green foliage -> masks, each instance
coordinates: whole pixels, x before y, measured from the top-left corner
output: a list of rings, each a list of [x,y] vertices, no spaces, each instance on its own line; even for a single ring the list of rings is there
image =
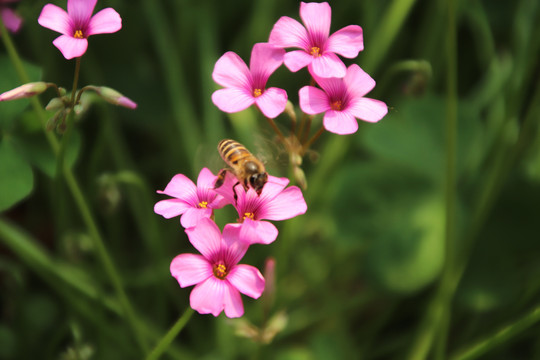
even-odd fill
[[[391,1],[332,2],[332,32],[353,23],[364,27],[365,49],[355,61],[378,82],[369,96],[387,102],[390,113],[377,124],[360,123],[359,132],[345,137],[324,132],[302,164],[307,178],[307,214],[278,224],[280,235],[273,245],[251,247],[243,262],[262,268],[268,256],[276,258],[276,300],[244,298],[246,323],[188,313],[190,288],[180,288],[169,272],[170,261],[179,253],[195,252],[176,219],[166,220],[152,212],[154,204],[164,196],[156,194],[178,172],[194,179],[204,165],[216,171],[222,163],[215,149],[219,139],[234,138],[255,149],[262,143],[284,158],[268,124],[252,109],[225,116],[211,102],[211,93],[218,88],[210,76],[216,60],[226,51],[234,51],[247,61],[253,43],[267,41],[272,26],[282,15],[299,19],[297,1],[237,1],[142,1],[98,1],[97,8],[113,7],[122,15],[123,27],[119,33],[90,37],[88,52],[82,57],[79,84],[111,87],[138,103],[135,111],[96,101],[77,120],[64,149],[64,171],[59,171],[58,155],[63,135],[43,129],[52,114],[41,109],[56,94],[51,89],[35,98],[0,103],[0,359],[139,359],[159,344],[169,329],[183,329],[178,336],[171,332],[163,345],[163,359],[407,359],[540,359],[538,342],[540,291],[538,226],[540,195],[540,89],[538,83],[540,53],[540,2],[531,0],[512,2],[462,1],[456,9],[457,53],[448,52],[448,5],[455,2]],[[75,61],[66,61],[51,42],[58,35],[36,24],[44,2],[27,0],[12,5],[25,21],[20,33],[10,36],[29,80],[43,80],[71,90]],[[448,119],[453,110],[449,76],[457,82],[456,188],[449,178]],[[0,93],[25,83],[0,35]],[[304,69],[294,74],[283,68],[270,78],[269,86],[286,88],[290,100],[297,105],[299,88],[310,80]],[[454,237],[447,233],[449,193],[455,202]],[[219,226],[238,216],[230,206],[216,215]],[[292,123],[283,114],[274,120],[285,133]],[[447,70],[452,59],[457,59],[457,74]],[[273,340],[268,344],[254,342],[264,334]],[[322,123],[320,117],[314,118],[311,133]],[[269,161],[268,170],[280,166]],[[53,2],[65,8],[66,0]],[[437,318],[433,332],[428,324]]]

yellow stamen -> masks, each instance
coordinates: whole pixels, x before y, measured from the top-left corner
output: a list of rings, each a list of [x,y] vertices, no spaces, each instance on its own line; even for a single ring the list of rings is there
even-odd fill
[[[208,202],[204,201],[202,201],[198,204],[199,208],[207,208]]]
[[[342,108],[342,104],[341,100],[338,100],[331,103],[330,106],[332,110],[340,111]]]
[[[227,269],[225,265],[221,263],[217,264],[216,263],[213,267],[213,272],[216,277],[220,279],[224,279],[227,275]]]
[[[76,30],[73,36],[75,38],[81,39],[84,38],[82,30]]]
[[[257,88],[258,89],[254,89],[253,93],[254,97],[258,97],[262,95],[262,90]]]
[[[245,212],[247,213],[244,213],[243,220],[247,219],[245,218],[251,218],[249,219],[254,220],[254,213],[249,212]]]
[[[319,57],[323,54],[320,53],[320,48],[318,47],[312,47],[311,50],[310,54],[314,57]]]

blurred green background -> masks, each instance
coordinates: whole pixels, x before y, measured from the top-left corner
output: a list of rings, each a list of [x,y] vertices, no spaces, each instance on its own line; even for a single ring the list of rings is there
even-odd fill
[[[325,133],[314,146],[315,160],[303,159],[309,188],[304,193],[309,209],[305,215],[277,224],[281,233],[273,245],[252,247],[242,262],[262,268],[268,256],[276,259],[276,300],[243,298],[246,311],[243,319],[262,329],[275,314],[286,314],[286,325],[268,345],[234,334],[247,323],[195,313],[162,358],[176,359],[540,359],[540,148],[538,122],[540,118],[540,3],[534,0],[496,1],[367,0],[352,2],[332,2],[332,32],[354,23],[364,29],[365,51],[345,64],[357,63],[378,82],[369,96],[387,102],[390,113],[377,124],[361,123],[357,134],[346,136]],[[91,36],[87,53],[82,57],[80,83],[113,87],[139,104],[134,111],[96,101],[77,122],[66,157],[86,199],[132,308],[135,320],[127,318],[96,243],[64,178],[55,176],[56,159],[44,135],[38,114],[28,100],[0,103],[0,359],[144,359],[139,343],[151,350],[189,305],[190,288],[181,289],[169,272],[170,261],[179,253],[194,252],[177,219],[167,220],[153,213],[153,204],[164,197],[157,194],[177,172],[194,179],[204,165],[216,171],[222,166],[215,147],[220,139],[230,136],[254,150],[274,142],[271,129],[253,110],[226,116],[211,103],[211,93],[219,87],[210,78],[215,62],[225,51],[233,50],[248,62],[253,43],[266,41],[274,23],[283,15],[299,19],[299,1],[132,1],[98,1],[96,10],[111,6],[120,13],[124,24],[118,34]],[[13,7],[25,19],[20,33],[11,36],[31,80],[51,81],[70,89],[75,61],[66,61],[51,42],[58,34],[39,26],[37,20],[45,1],[22,0]],[[286,89],[292,103],[297,104],[299,89],[310,81],[305,70],[292,74],[283,66],[270,79],[270,85]],[[0,48],[0,93],[23,84],[2,44]],[[457,97],[455,191],[446,165],[453,148],[447,144],[452,118],[454,93]],[[454,3],[457,49],[451,47],[452,27],[447,19]],[[287,164],[276,160],[270,174],[287,176]],[[275,122],[286,132],[290,121],[282,114]],[[50,90],[39,97],[44,106],[54,95]],[[448,208],[452,214],[450,235],[445,230]],[[316,117],[312,129],[318,129],[321,119]],[[140,338],[132,334],[134,322]]]

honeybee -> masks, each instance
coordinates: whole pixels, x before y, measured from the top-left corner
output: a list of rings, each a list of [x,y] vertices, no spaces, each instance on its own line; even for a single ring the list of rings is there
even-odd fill
[[[216,189],[223,185],[227,171],[235,175],[238,181],[233,187],[233,190],[240,182],[246,191],[251,187],[260,195],[264,186],[268,180],[268,176],[263,163],[241,144],[231,139],[223,139],[218,145],[218,151],[222,158],[229,167],[221,170],[213,188]],[[236,191],[235,196],[236,199]]]

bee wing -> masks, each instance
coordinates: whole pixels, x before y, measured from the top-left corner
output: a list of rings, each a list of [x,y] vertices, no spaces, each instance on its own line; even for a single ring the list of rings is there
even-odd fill
[[[285,176],[287,172],[288,160],[288,156],[283,145],[277,136],[270,132],[266,134],[259,133],[255,135],[255,146],[253,154],[261,161],[265,164],[266,171],[276,176]]]
[[[218,152],[215,144],[201,143],[197,148],[195,152],[194,159],[194,163],[197,169],[201,169],[205,167],[210,169],[215,176],[220,170],[227,167],[221,158]]]

